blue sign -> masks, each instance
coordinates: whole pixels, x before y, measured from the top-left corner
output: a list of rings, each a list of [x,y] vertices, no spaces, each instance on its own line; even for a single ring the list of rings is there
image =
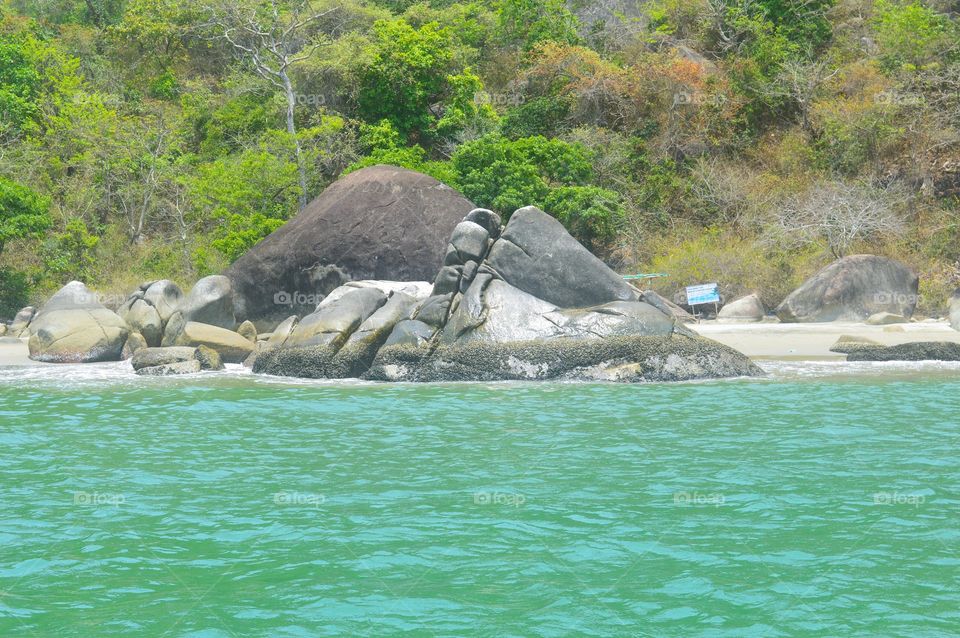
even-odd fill
[[[718,283],[712,283],[708,284],[686,286],[687,305],[691,306],[712,303],[720,303],[720,297]]]

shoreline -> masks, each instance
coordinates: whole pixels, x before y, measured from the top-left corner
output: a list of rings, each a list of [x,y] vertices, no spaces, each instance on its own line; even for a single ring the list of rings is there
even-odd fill
[[[866,338],[885,346],[897,345],[910,342],[939,341],[960,343],[960,332],[953,329],[946,320],[931,320],[920,322],[878,326],[855,322],[797,323],[720,323],[715,320],[686,325],[700,335],[712,339],[737,350],[754,360],[811,361],[846,361],[846,354],[830,352],[829,348],[843,335]]]
[[[811,363],[846,363],[846,354],[829,352],[830,347],[843,335],[867,338],[887,346],[920,341],[944,341],[960,343],[960,331],[953,330],[946,320],[930,320],[922,322],[877,326],[853,322],[819,323],[719,323],[714,319],[695,324],[687,324],[695,333],[736,349],[757,362]],[[60,367],[67,364],[48,364],[30,360],[26,338],[1,337],[0,342],[0,368],[41,367]]]

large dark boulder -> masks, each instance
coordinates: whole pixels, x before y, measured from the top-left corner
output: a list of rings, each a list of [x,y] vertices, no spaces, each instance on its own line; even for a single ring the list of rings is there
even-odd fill
[[[906,266],[889,258],[871,255],[856,255],[843,258],[829,265],[817,273],[786,298],[775,311],[782,322],[863,321],[876,313],[887,312],[908,318],[912,316],[917,302],[918,276]]]
[[[365,279],[404,281],[431,281],[442,264],[448,240],[454,228],[475,207],[452,188],[426,175],[398,167],[379,165],[354,172],[335,182],[290,221],[249,250],[224,273],[234,284],[236,317],[264,323],[294,314],[305,315],[313,312],[319,299],[347,281]]]
[[[492,247],[485,264],[505,281],[516,288],[561,308],[582,308],[618,301],[636,301],[640,295],[619,276],[572,237],[560,222],[533,206],[517,210],[511,217],[500,238]]]

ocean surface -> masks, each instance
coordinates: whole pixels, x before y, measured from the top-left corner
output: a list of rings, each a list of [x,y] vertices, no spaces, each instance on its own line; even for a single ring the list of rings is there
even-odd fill
[[[960,635],[960,367],[950,364],[767,363],[768,379],[657,385],[548,384],[385,385],[262,378],[237,369],[186,378],[136,378],[125,364],[0,369],[0,637],[92,637],[535,636],[720,637],[843,636],[924,638]]]

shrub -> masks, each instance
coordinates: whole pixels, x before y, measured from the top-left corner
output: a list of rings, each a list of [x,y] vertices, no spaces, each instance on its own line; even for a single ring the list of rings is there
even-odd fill
[[[29,303],[31,286],[28,277],[22,272],[9,268],[0,268],[0,320],[8,320],[13,318],[18,311]]]

